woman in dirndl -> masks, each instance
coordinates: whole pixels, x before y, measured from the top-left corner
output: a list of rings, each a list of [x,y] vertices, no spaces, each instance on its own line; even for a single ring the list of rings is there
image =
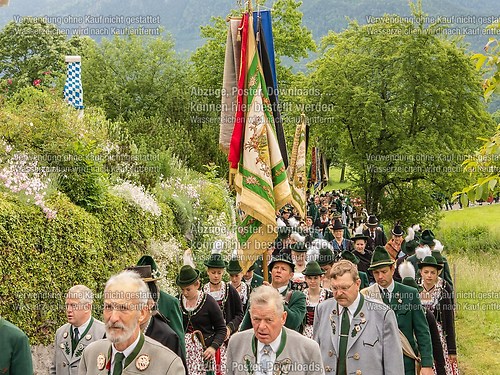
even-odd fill
[[[305,336],[312,339],[313,335],[313,326],[315,311],[318,304],[329,298],[333,297],[333,292],[320,286],[325,272],[316,261],[309,261],[303,273],[305,276],[305,281],[307,284],[307,288],[302,291],[306,297],[306,315],[304,321],[304,329],[302,333]]]
[[[457,362],[455,331],[454,308],[452,301],[452,290],[445,280],[439,277],[443,268],[433,256],[426,256],[418,266],[421,274],[421,285],[423,289],[420,293],[421,301],[424,307],[433,313],[436,319],[442,346],[444,354],[446,371],[446,375],[458,375],[459,373]]]
[[[199,271],[188,265],[184,265],[181,269],[176,279],[176,283],[181,289],[181,293],[179,296],[183,319],[183,326],[185,334],[186,354],[186,358],[188,375],[203,375],[221,373],[221,369],[216,369],[215,362],[215,353],[223,343],[226,333],[226,328],[223,315],[216,301],[210,296],[200,290]]]
[[[207,273],[210,281],[203,286],[203,292],[208,295],[214,298],[220,309],[223,315],[226,329],[224,341],[215,354],[215,360],[217,369],[225,369],[226,361],[226,350],[227,342],[232,334],[238,331],[238,329],[243,319],[244,314],[239,294],[231,284],[222,280],[227,263],[223,259],[219,252],[222,247],[219,242],[215,242],[210,258],[203,263],[207,268]]]
[[[245,313],[247,309],[250,295],[251,291],[251,286],[244,282],[243,281],[243,270],[240,265],[238,260],[233,258],[228,263],[226,270],[229,273],[231,285],[235,288],[239,295],[242,306],[243,312]]]

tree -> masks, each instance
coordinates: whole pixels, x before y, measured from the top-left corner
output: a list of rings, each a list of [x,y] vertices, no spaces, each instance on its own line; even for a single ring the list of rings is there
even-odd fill
[[[495,134],[488,139],[482,138],[484,143],[478,151],[471,157],[464,162],[464,169],[472,175],[478,174],[482,177],[477,178],[474,183],[455,193],[454,197],[460,197],[462,205],[467,205],[468,201],[485,200],[493,193],[498,192],[500,179],[500,124]],[[492,75],[483,81],[484,96],[486,100],[490,100],[500,89],[500,49],[499,40],[495,38],[490,38],[484,49],[486,54],[476,54],[472,56],[476,63],[477,70],[485,73],[487,72]],[[490,25],[487,29],[497,33],[500,31],[500,23]]]
[[[127,121],[136,111],[143,111],[149,114],[162,113],[164,118],[168,118],[173,122],[182,120],[186,114],[187,100],[188,96],[185,85],[188,74],[186,63],[176,55],[174,48],[174,42],[170,36],[158,37],[128,35],[124,37],[114,36],[111,40],[105,39],[98,45],[89,44],[82,51],[83,56],[82,63],[84,71],[82,75],[83,85],[86,91],[85,99],[88,104],[100,106],[105,110],[108,117],[113,120],[121,118]]]
[[[467,178],[460,170],[460,164],[477,143],[477,135],[485,132],[492,122],[480,97],[479,77],[462,48],[454,41],[441,37],[445,29],[437,23],[424,27],[425,16],[419,8],[413,8],[414,22],[408,21],[397,16],[386,16],[376,23],[361,26],[354,22],[342,33],[331,33],[322,40],[322,54],[312,65],[311,85],[320,89],[319,102],[323,105],[317,115],[330,120],[331,125],[315,129],[326,141],[337,140],[342,158],[348,161],[354,186],[363,194],[369,212],[379,214],[383,219],[400,220],[408,224],[421,221],[424,216],[440,207],[437,202],[429,198],[431,193],[449,195]]]
[[[56,26],[37,18],[25,18],[18,23],[11,21],[0,31],[0,76],[4,82],[2,86],[12,93],[26,86],[32,85],[37,86],[42,85],[55,76],[63,75],[65,71],[64,55],[71,51],[70,46],[66,40],[66,34],[62,33]]]

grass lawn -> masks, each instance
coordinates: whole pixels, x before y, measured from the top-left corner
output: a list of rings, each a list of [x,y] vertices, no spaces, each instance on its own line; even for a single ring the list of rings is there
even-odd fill
[[[346,181],[344,182],[340,182],[341,170],[341,168],[334,167],[330,167],[329,172],[329,182],[327,186],[322,190],[326,191],[339,190],[345,189],[349,189],[351,185],[351,183]],[[348,168],[347,168],[345,177],[347,177]]]
[[[491,204],[491,205],[483,203],[482,207],[478,205],[477,206],[465,208],[466,209],[446,211],[444,217],[440,223],[443,228],[451,228],[454,226],[462,227],[473,226],[486,226],[497,233],[500,232],[500,204]]]
[[[500,254],[497,248],[492,250],[490,245],[488,253],[480,250],[468,251],[468,243],[462,237],[463,245],[457,247],[459,251],[453,251],[447,255],[454,278],[457,300],[456,328],[459,366],[463,375],[500,374],[500,277],[499,273],[500,265]],[[446,248],[447,242],[444,238],[455,233],[457,238],[464,231],[473,235],[481,233],[483,243],[492,238],[500,243],[500,204],[471,207],[461,210],[447,211],[436,234],[438,239],[442,238]],[[479,226],[482,230],[473,230]]]

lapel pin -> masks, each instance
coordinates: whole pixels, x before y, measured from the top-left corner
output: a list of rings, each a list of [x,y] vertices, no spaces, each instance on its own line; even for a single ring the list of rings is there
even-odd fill
[[[65,340],[68,336],[68,332],[64,332],[63,337]]]
[[[136,361],[136,368],[141,371],[143,371],[147,369],[150,363],[150,357],[146,354],[142,354],[144,355],[139,356]]]
[[[87,341],[91,340],[92,336],[91,334],[87,334],[85,337],[85,338]]]
[[[97,367],[99,371],[103,370],[105,367],[106,363],[106,359],[104,355],[105,354],[100,353],[97,358]]]

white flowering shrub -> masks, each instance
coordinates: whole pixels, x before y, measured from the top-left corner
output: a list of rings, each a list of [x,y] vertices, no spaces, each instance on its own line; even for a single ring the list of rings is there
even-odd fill
[[[120,184],[110,187],[110,193],[114,195],[122,198],[131,204],[135,205],[141,208],[143,211],[148,212],[155,216],[161,216],[161,210],[154,197],[150,194],[141,186],[139,186],[127,181],[125,181]]]
[[[149,250],[158,267],[162,277],[158,282],[161,289],[174,296],[178,293],[177,287],[175,283],[175,279],[182,264],[183,247],[179,241],[172,237],[167,240],[152,240],[149,245]]]
[[[40,207],[48,219],[52,219],[56,217],[57,211],[52,209],[47,206],[45,200],[50,181],[43,169],[38,165],[38,161],[21,152],[16,152],[11,154],[12,148],[4,139],[0,139],[0,148],[1,154],[5,155],[5,159],[0,164],[3,165],[0,170],[0,180],[6,188],[16,195],[25,198],[26,202],[31,202]]]

